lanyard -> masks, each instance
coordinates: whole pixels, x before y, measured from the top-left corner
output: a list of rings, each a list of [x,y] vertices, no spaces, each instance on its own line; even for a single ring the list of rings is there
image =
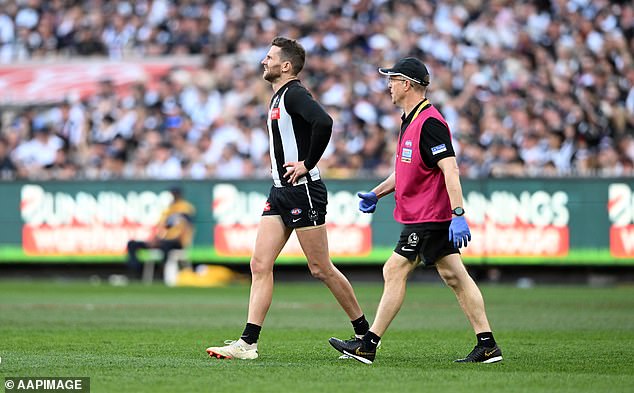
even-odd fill
[[[413,122],[420,113],[425,106],[429,103],[429,101],[428,99],[424,99],[414,114],[410,122],[410,124]]]
[[[408,127],[417,117],[425,106],[429,104],[429,100],[425,98],[419,105],[418,108],[414,114],[412,118],[408,124]],[[401,132],[399,134],[399,141],[401,140],[405,132],[406,127],[405,129],[401,128]]]

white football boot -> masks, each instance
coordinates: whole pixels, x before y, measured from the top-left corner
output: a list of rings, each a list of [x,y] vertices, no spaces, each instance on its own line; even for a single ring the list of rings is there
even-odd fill
[[[214,357],[220,359],[256,359],[258,356],[257,343],[249,344],[241,339],[237,340],[229,340],[225,341],[226,346],[218,347],[208,347],[206,350],[210,357]]]

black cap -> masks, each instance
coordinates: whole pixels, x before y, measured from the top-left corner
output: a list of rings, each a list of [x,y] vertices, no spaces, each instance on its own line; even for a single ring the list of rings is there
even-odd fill
[[[392,68],[379,68],[379,73],[389,76],[398,75],[406,78],[414,82],[424,86],[429,85],[430,77],[429,73],[425,65],[418,59],[411,57],[400,59]]]

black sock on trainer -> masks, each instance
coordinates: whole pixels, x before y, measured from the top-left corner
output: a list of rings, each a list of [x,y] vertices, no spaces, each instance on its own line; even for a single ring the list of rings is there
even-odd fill
[[[364,345],[363,343],[364,348],[366,348],[370,350],[376,350],[376,349],[381,338],[377,335],[371,331],[369,331],[364,335],[363,339]]]
[[[248,344],[253,344],[257,342],[259,338],[259,335],[261,330],[261,326],[255,325],[256,324],[247,323],[245,328],[242,334],[241,339],[244,341]]]
[[[492,332],[483,332],[476,335],[478,343],[476,344],[479,346],[492,348],[492,347],[496,346],[496,343],[494,338]]]
[[[362,336],[366,334],[369,330],[369,322],[366,320],[365,315],[363,315],[357,319],[353,321],[351,321],[351,323],[354,329],[356,335],[360,335]]]

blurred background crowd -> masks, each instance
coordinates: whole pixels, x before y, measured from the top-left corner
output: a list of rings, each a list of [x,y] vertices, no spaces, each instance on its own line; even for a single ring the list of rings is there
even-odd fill
[[[377,73],[378,66],[389,66],[403,56],[417,56],[426,63],[432,76],[427,98],[443,112],[450,126],[462,176],[469,178],[535,176],[634,176],[634,7],[630,1],[548,0],[522,2],[499,0],[433,1],[337,0],[201,1],[0,0],[0,66],[34,62],[115,60],[192,57],[198,60],[199,67],[172,67],[154,86],[141,82],[121,87],[112,77],[99,80],[96,93],[83,97],[70,94],[42,105],[3,105],[0,121],[0,179],[165,179],[261,178],[270,176],[266,114],[272,90],[263,79],[260,63],[275,35],[298,38],[307,50],[307,65],[299,77],[334,119],[333,138],[319,166],[327,178],[382,177],[391,172],[401,113],[391,102],[385,79]]]

